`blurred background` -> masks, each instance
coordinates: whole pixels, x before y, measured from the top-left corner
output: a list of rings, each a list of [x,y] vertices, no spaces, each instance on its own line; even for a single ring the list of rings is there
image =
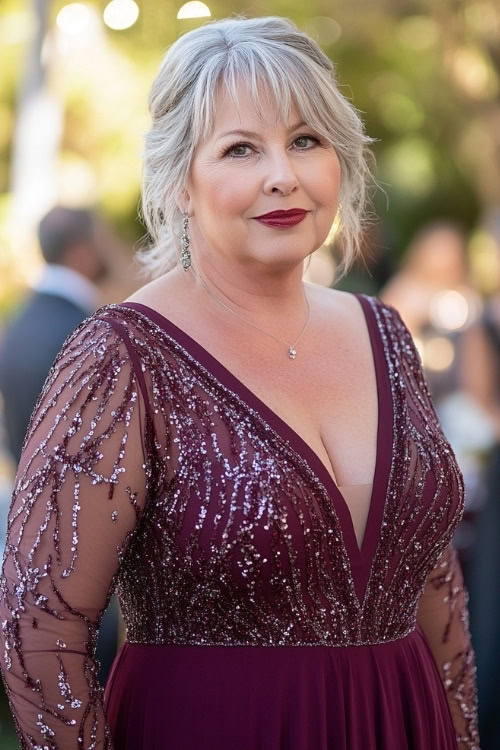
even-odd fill
[[[363,258],[340,283],[334,281],[341,250],[335,224],[324,246],[314,254],[306,278],[325,285],[377,295],[398,309],[416,340],[441,422],[459,460],[467,488],[467,506],[455,539],[469,592],[470,622],[477,661],[482,750],[500,749],[500,729],[496,714],[500,691],[499,670],[494,668],[500,646],[500,219],[500,5],[494,0],[371,0],[288,2],[276,0],[253,4],[118,0],[78,3],[44,0],[2,0],[0,7],[0,390],[4,395],[0,402],[0,551],[4,545],[6,515],[25,423],[52,361],[67,334],[99,305],[124,299],[141,284],[133,258],[134,247],[145,237],[138,217],[142,139],[148,125],[147,94],[164,51],[180,34],[206,21],[234,14],[288,16],[317,40],[334,61],[341,89],[360,111],[374,143],[380,187],[374,199],[375,224],[364,239]],[[103,624],[99,643],[102,681],[124,634],[114,599]],[[0,746],[6,750],[18,747],[5,698],[0,686]],[[32,378],[25,384],[13,366],[17,357],[17,367]],[[37,320],[41,333],[29,339]]]

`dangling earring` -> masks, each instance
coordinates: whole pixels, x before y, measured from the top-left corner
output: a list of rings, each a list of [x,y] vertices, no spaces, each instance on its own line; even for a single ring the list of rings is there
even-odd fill
[[[188,248],[189,248],[190,240],[187,232],[188,220],[188,214],[185,210],[182,214],[182,223],[183,229],[181,237],[181,244],[182,248],[181,257],[181,264],[186,272],[191,265],[191,255]]]

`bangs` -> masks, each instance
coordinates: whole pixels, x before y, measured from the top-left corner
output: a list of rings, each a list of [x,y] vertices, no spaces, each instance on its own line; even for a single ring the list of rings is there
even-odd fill
[[[295,106],[302,119],[333,145],[332,124],[325,116],[333,104],[324,100],[328,90],[322,90],[322,77],[311,76],[310,65],[304,63],[297,54],[283,54],[283,50],[272,50],[263,55],[261,49],[254,50],[242,45],[205,68],[198,80],[193,100],[193,136],[196,143],[206,140],[213,131],[215,121],[217,93],[221,87],[237,107],[243,83],[245,97],[249,97],[260,120],[274,126],[290,124],[291,110]]]

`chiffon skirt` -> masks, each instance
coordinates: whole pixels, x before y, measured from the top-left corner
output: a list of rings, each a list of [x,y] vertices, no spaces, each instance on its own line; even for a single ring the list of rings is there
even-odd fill
[[[394,642],[373,646],[330,647],[326,646],[213,646],[124,644],[116,656],[105,689],[105,704],[116,750],[458,750],[444,687],[425,636],[418,626],[411,634]]]

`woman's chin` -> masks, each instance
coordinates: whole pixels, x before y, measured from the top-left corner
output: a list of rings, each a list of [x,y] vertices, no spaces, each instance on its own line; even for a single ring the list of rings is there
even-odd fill
[[[311,249],[308,251],[304,249],[304,244],[299,248],[283,248],[269,251],[264,254],[260,253],[256,253],[252,254],[252,258],[255,263],[261,263],[269,269],[274,267],[276,270],[293,268],[301,265],[313,250]]]

